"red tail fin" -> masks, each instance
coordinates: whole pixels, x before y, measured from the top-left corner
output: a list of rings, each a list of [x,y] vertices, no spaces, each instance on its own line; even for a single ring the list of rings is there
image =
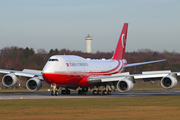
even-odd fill
[[[124,59],[126,45],[127,33],[128,27],[128,23],[124,23],[124,24],[120,37],[116,48],[113,56],[112,59],[116,59],[119,60]]]

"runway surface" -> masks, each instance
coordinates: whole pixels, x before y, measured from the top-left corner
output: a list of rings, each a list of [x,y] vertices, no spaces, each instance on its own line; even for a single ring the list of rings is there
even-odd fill
[[[51,93],[49,92],[15,92],[17,93],[11,92],[0,92],[0,100],[4,100],[19,99],[53,99],[76,98],[104,98],[121,97],[134,97],[151,96],[180,96],[180,90],[158,90],[150,91],[144,90],[142,91],[132,91],[124,93],[121,93],[117,91],[116,92],[112,92],[112,95],[92,95],[91,91],[90,93],[89,91],[87,95],[78,95],[78,92],[71,92],[71,95],[63,95],[59,94],[58,96],[51,96]]]

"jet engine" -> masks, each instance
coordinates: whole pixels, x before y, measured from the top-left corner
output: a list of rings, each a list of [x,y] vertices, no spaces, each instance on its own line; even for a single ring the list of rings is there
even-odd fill
[[[168,75],[166,76],[161,79],[161,86],[166,89],[170,89],[175,87],[177,85],[177,81],[176,77],[172,76],[173,75]]]
[[[42,88],[42,84],[41,80],[40,80],[36,77],[29,79],[26,83],[26,88],[30,91],[37,91],[41,89]]]
[[[134,85],[132,81],[130,79],[126,78],[123,79],[118,81],[120,82],[117,83],[117,87],[120,92],[127,92],[131,90],[132,88],[133,90]]]
[[[12,87],[17,84],[19,80],[17,76],[12,73],[8,73],[10,74],[6,74],[2,79],[2,84],[6,87]]]

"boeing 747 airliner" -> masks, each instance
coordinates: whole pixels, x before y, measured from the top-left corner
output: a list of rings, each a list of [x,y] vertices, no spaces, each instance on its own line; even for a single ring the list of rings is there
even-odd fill
[[[126,92],[133,89],[136,78],[137,79],[152,80],[156,80],[153,78],[158,78],[161,82],[162,87],[167,89],[175,87],[177,84],[177,78],[176,78],[179,73],[164,72],[158,71],[160,72],[150,72],[143,74],[133,74],[124,73],[120,74],[124,68],[129,67],[152,63],[160,62],[165,60],[160,60],[147,62],[128,64],[127,63],[126,59],[124,59],[125,53],[126,43],[127,39],[128,23],[124,23],[124,25],[117,45],[111,60],[88,60],[84,58],[78,56],[72,55],[55,55],[49,58],[47,62],[42,71],[33,70],[25,69],[22,71],[5,70],[1,69],[0,72],[6,74],[2,79],[3,85],[7,87],[11,87],[17,84],[20,76],[28,78],[26,85],[27,89],[31,91],[36,91],[42,88],[42,81],[44,80],[53,87],[51,94],[54,95],[58,95],[58,88],[60,87],[65,88],[61,92],[61,94],[70,94],[70,89],[74,89],[81,88],[78,90],[78,94],[86,94],[89,88],[91,89],[93,94],[105,94],[103,95],[109,94],[117,88],[121,92]],[[101,86],[105,87],[102,92],[99,88]]]

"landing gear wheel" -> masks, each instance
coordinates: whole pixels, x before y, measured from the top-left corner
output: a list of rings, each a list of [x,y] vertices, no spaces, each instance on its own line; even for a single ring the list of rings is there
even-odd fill
[[[82,90],[78,90],[78,94],[81,95],[82,95],[83,91],[82,93]]]
[[[97,95],[101,95],[101,90],[97,90]]]
[[[66,93],[68,95],[70,95],[70,90],[67,90]]]
[[[105,90],[103,90],[103,95],[107,95],[107,91]]]
[[[112,91],[108,91],[107,94],[110,95],[112,94]]]
[[[93,95],[97,95],[97,91],[95,90],[93,90]]]
[[[87,95],[87,92],[85,91],[84,90],[83,95]]]
[[[61,92],[62,95],[65,95],[66,93],[65,89],[64,91],[63,89]]]
[[[55,95],[54,91],[51,91],[51,95],[54,96]]]

